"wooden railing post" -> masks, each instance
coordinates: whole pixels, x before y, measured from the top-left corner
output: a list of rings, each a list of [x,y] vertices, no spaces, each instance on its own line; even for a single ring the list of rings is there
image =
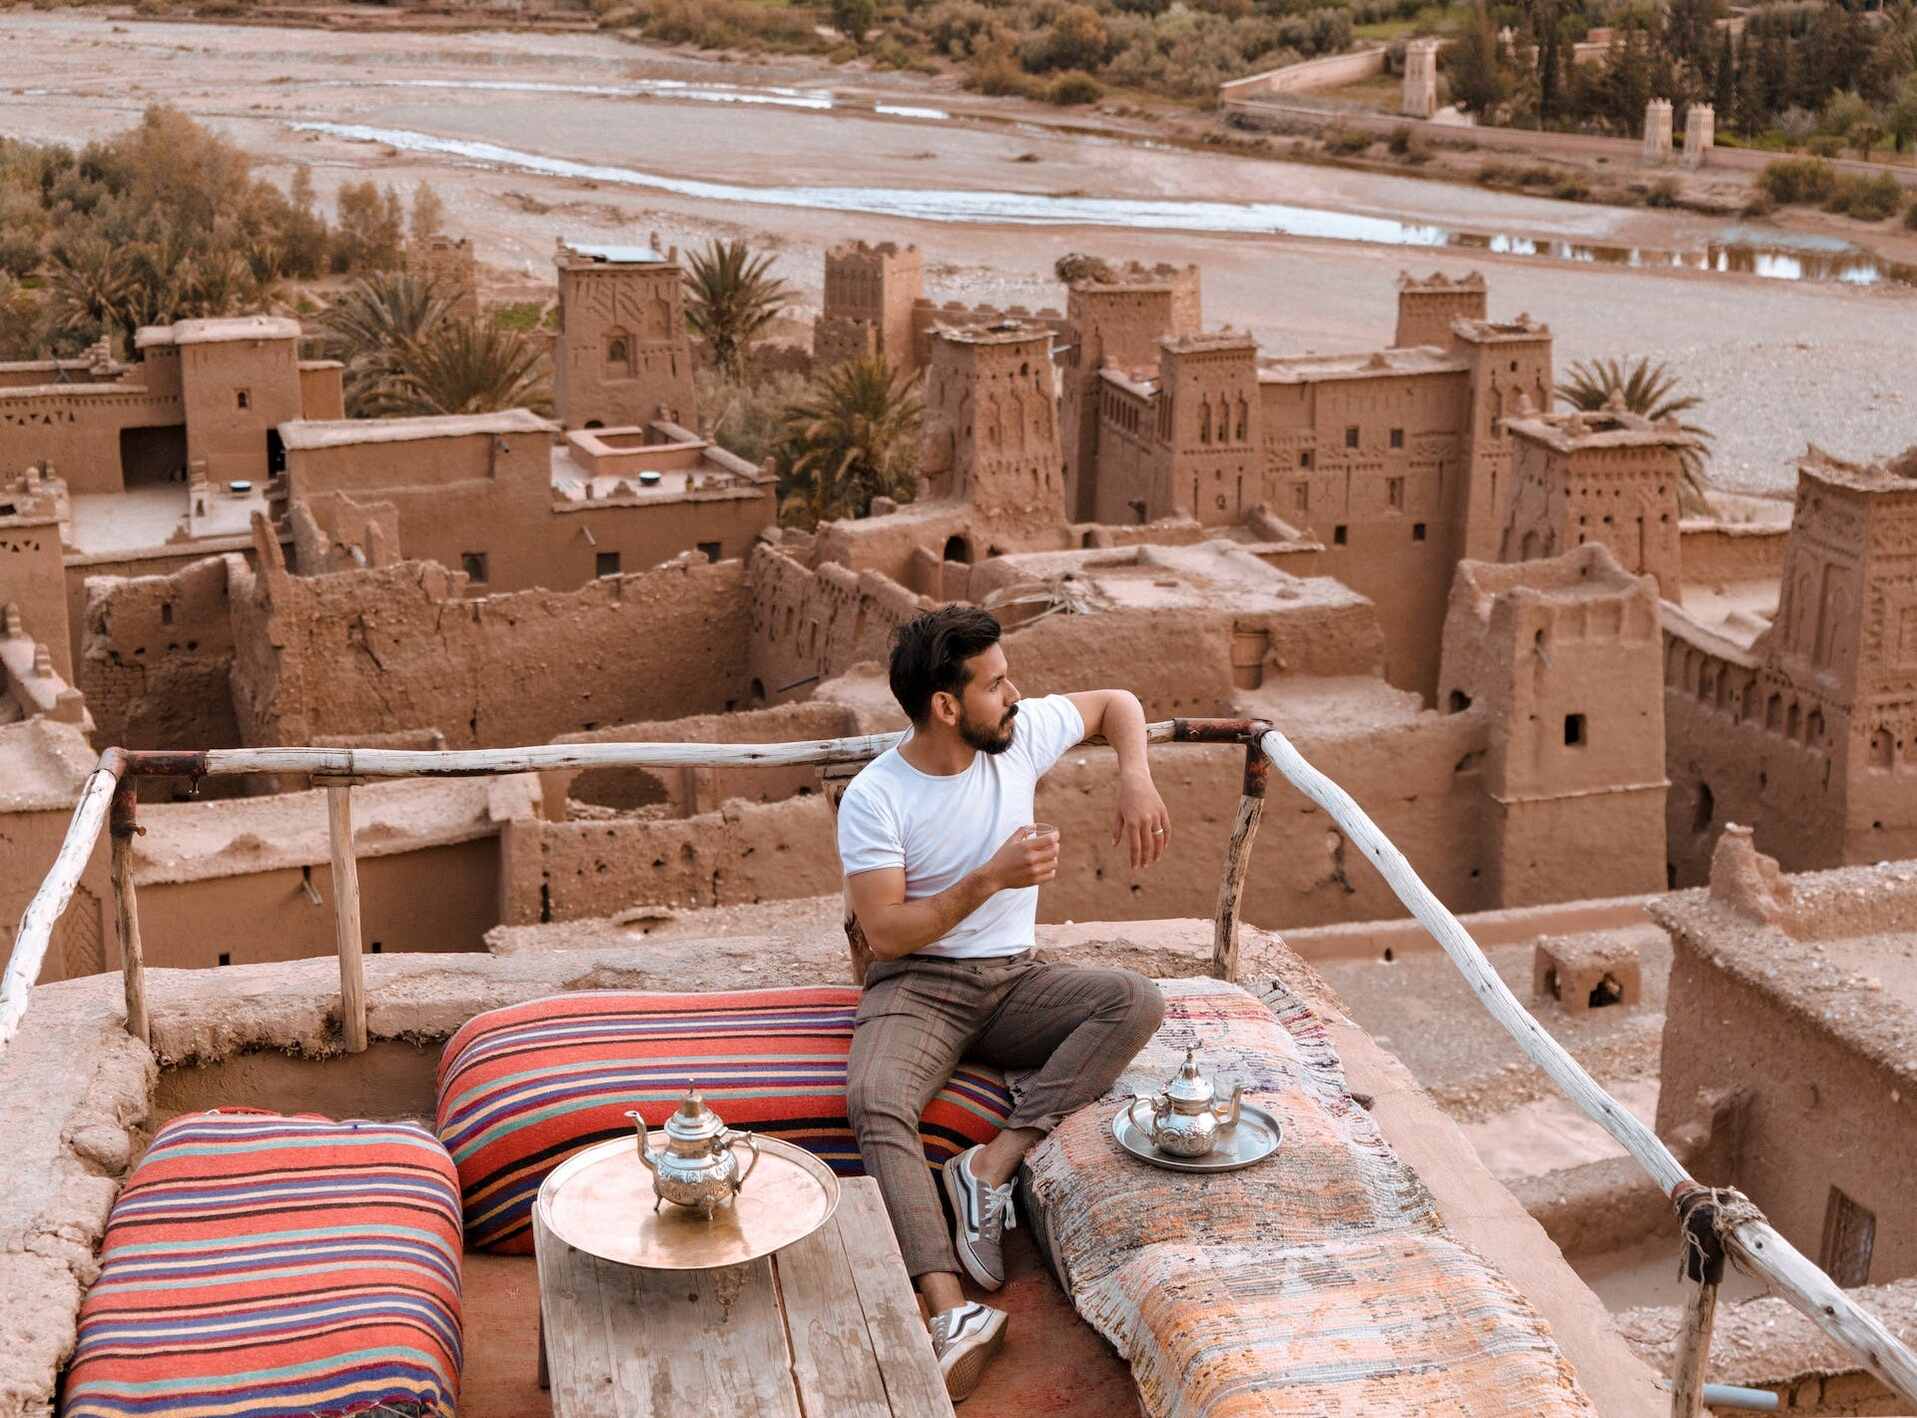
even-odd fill
[[[1684,1248],[1683,1275],[1695,1288],[1690,1290],[1679,1330],[1671,1412],[1674,1418],[1699,1418],[1703,1407],[1715,1308],[1725,1263],[1725,1250],[1719,1230],[1715,1195],[1694,1183],[1680,1184],[1673,1198],[1680,1218]]]
[[[360,898],[353,844],[353,833],[349,782],[330,782],[326,785],[332,880],[335,902],[336,936],[340,970],[341,1024],[346,1048],[350,1053],[365,1051],[368,1041],[361,938]]]
[[[121,949],[127,1032],[145,1044],[151,1044],[149,1015],[145,996],[144,967],[133,871],[133,838],[145,831],[137,825],[137,777],[129,774],[116,784],[110,807],[110,880],[114,898]]]
[[[1214,925],[1213,976],[1233,982],[1238,977],[1240,908],[1251,855],[1251,846],[1262,816],[1271,763],[1255,735],[1247,745],[1242,792],[1228,848],[1220,886]]]

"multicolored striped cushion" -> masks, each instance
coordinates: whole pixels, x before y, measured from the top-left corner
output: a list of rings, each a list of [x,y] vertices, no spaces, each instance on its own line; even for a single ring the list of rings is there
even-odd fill
[[[625,1110],[639,1109],[650,1128],[660,1128],[693,1081],[728,1125],[786,1140],[814,1152],[842,1176],[863,1174],[846,1109],[846,1063],[860,991],[850,987],[812,987],[705,994],[591,992],[560,995],[491,1011],[471,1019],[447,1044],[438,1070],[437,1129],[459,1171],[468,1245],[480,1250],[531,1252],[530,1208],[545,1177],[571,1154],[597,1141],[634,1134]],[[920,1130],[928,1163],[936,1168],[968,1147],[996,1136],[1013,1103],[1000,1073],[966,1063],[926,1108]]]
[[[285,1418],[359,1413],[378,1404],[404,1414],[453,1415],[461,1366],[460,1247],[456,1180],[447,1154],[424,1128],[413,1124],[347,1121],[236,1110],[183,1115],[164,1125],[123,1189],[110,1215],[99,1278],[85,1296],[60,1411],[67,1418]]]

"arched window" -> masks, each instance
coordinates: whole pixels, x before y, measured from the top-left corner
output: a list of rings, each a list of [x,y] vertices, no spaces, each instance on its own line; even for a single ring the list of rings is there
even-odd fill
[[[1201,403],[1201,410],[1199,436],[1201,443],[1208,444],[1212,441],[1212,418],[1210,406],[1208,400]]]
[[[631,362],[631,346],[629,337],[624,331],[614,330],[608,334],[606,349],[606,362],[608,366],[629,370]]]
[[[1870,743],[1870,763],[1873,768],[1888,769],[1892,767],[1894,762],[1894,738],[1886,728],[1880,727],[1873,732]]]

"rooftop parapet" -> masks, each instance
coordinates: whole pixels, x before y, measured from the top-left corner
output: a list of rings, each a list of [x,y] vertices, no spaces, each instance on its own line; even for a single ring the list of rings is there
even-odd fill
[[[1510,341],[1530,341],[1552,334],[1549,323],[1533,320],[1528,313],[1521,313],[1514,321],[1502,321],[1463,319],[1452,321],[1451,330],[1458,339],[1475,344],[1492,344]]]
[[[1480,291],[1486,289],[1486,281],[1480,272],[1473,271],[1456,278],[1447,277],[1443,272],[1435,271],[1428,277],[1421,278],[1401,270],[1397,279],[1397,288],[1401,291]]]
[[[1862,462],[1843,459],[1811,443],[1797,461],[1799,473],[1822,483],[1855,491],[1878,493],[1905,493],[1917,491],[1917,443],[1891,458]]]
[[[1615,403],[1603,410],[1548,413],[1523,412],[1506,420],[1506,431],[1539,442],[1563,453],[1596,448],[1651,447],[1689,448],[1701,446],[1697,437],[1683,431],[1675,417],[1652,421]],[[1521,401],[1528,411],[1529,398]]]
[[[171,325],[143,327],[135,333],[135,347],[140,350],[201,344],[274,340],[297,340],[302,332],[299,322],[289,318],[260,315],[178,321]]]
[[[662,247],[658,232],[652,232],[645,246],[571,241],[563,237],[555,238],[555,264],[563,269],[597,266],[645,266],[676,265],[678,260],[677,245]]]

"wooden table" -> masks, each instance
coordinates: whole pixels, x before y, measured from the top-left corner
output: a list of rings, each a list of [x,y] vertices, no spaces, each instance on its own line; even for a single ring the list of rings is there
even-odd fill
[[[808,1238],[757,1262],[703,1271],[647,1271],[609,1263],[576,1250],[546,1230],[534,1210],[545,1368],[549,1376],[553,1418],[731,1418],[732,1414],[803,1418],[943,1418],[954,1413],[875,1181],[865,1178],[844,1179],[841,1201],[833,1219]]]

